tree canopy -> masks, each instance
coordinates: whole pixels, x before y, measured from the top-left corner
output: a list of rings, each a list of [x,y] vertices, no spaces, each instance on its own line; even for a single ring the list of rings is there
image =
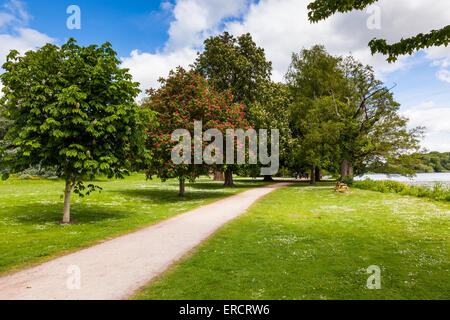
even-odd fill
[[[415,153],[408,157],[400,156],[394,159],[385,165],[373,168],[369,168],[369,170],[378,173],[394,173],[405,172],[409,174],[420,173],[449,172],[450,172],[450,152],[446,152],[442,153],[434,151],[433,152]]]
[[[257,47],[250,34],[244,34],[237,38],[225,31],[223,34],[205,40],[204,45],[204,51],[199,54],[193,66],[195,72],[205,76],[211,86],[220,92],[231,91],[234,102],[248,105],[258,100],[261,96],[261,87],[266,81],[270,81],[272,67],[272,63],[266,60],[265,53],[263,48]]]
[[[435,46],[448,46],[450,35],[450,24],[440,29],[436,30],[432,30],[427,33],[420,33],[415,36],[401,40],[396,43],[388,44],[386,40],[382,39],[372,39],[369,44],[372,54],[381,53],[388,56],[387,60],[390,62],[395,62],[400,55],[411,54],[417,50]],[[378,1],[379,0],[315,0],[308,5],[309,12],[308,14],[310,22],[318,22],[327,18],[338,12],[344,13],[354,10],[361,10],[370,5]]]
[[[285,167],[291,166],[294,160],[292,151],[296,144],[293,138],[290,126],[290,106],[292,101],[292,97],[288,85],[281,83],[269,82],[265,82],[262,87],[262,94],[259,101],[249,105],[247,114],[249,119],[252,119],[252,125],[256,128],[261,128],[270,130],[274,129],[278,129],[280,134],[279,148],[280,164]],[[256,166],[252,166],[249,171],[252,176],[258,176],[260,167]],[[271,146],[271,141],[268,139],[269,146]],[[270,180],[269,176],[265,178]]]
[[[324,164],[322,160],[324,160],[330,156],[326,153],[330,151],[326,146],[322,140],[325,137],[320,130],[322,121],[327,121],[333,106],[329,105],[321,111],[316,108],[323,109],[324,97],[330,97],[332,91],[340,91],[344,86],[345,80],[342,71],[339,66],[341,59],[331,55],[326,51],[324,46],[316,45],[309,49],[304,49],[299,52],[292,55],[292,61],[285,77],[290,89],[293,98],[293,102],[290,107],[290,125],[294,139],[298,142],[294,154],[297,171],[306,171],[311,170],[311,176],[313,183],[320,166]]]
[[[311,175],[315,175],[316,167],[325,168],[331,172],[339,170],[342,178],[366,172],[368,167],[381,166],[392,160],[417,150],[422,128],[407,129],[407,120],[398,114],[399,104],[395,101],[391,92],[382,82],[376,79],[373,69],[360,63],[351,57],[334,57],[327,53],[323,47],[317,46],[304,50],[298,55],[293,55],[293,61],[286,77],[295,97],[291,110],[291,124],[294,136],[299,139],[300,144],[296,153],[297,165],[311,167]]]

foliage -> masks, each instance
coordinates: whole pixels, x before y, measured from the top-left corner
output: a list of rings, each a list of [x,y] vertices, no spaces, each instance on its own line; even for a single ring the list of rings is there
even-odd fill
[[[195,72],[205,76],[211,86],[220,92],[231,91],[234,97],[233,101],[236,103],[242,103],[248,106],[250,104],[260,100],[262,93],[264,83],[270,80],[272,64],[266,60],[264,49],[257,47],[249,33],[241,35],[238,39],[226,32],[225,32],[218,36],[207,39],[204,43],[204,51],[200,53],[193,66]]]
[[[216,90],[211,90],[203,76],[178,68],[176,72],[171,71],[167,79],[160,79],[161,87],[157,90],[148,90],[148,96],[144,102],[143,107],[153,111],[157,112],[157,121],[150,123],[148,130],[148,148],[152,153],[153,158],[147,170],[148,177],[155,175],[164,180],[171,178],[177,178],[181,181],[187,180],[194,181],[198,176],[209,173],[212,167],[202,164],[183,164],[177,165],[173,163],[171,158],[172,150],[179,142],[170,140],[173,132],[178,129],[185,129],[189,131],[194,141],[194,121],[203,121],[203,130],[216,129],[222,132],[224,138],[227,129],[248,129],[249,125],[241,105],[234,104],[232,95],[228,92],[220,93]],[[191,143],[191,163],[194,155],[194,143]],[[208,142],[203,142],[201,152],[206,148]]]
[[[13,147],[10,140],[4,140],[7,133],[12,126],[12,121],[2,115],[4,112],[1,111],[1,104],[0,106],[0,154],[1,156],[2,152],[7,152],[10,154],[16,152],[16,148]],[[51,168],[41,168],[40,165],[36,165],[21,172],[18,174],[24,177],[36,176],[43,177],[55,177],[56,175],[55,171]],[[4,175],[4,179],[7,179],[9,177],[8,168],[0,167],[0,174]],[[0,156],[0,160],[3,157]]]
[[[340,59],[327,53],[323,46],[317,45],[309,49],[304,49],[299,53],[294,53],[286,77],[293,98],[293,102],[290,108],[290,125],[293,137],[296,141],[297,145],[294,152],[296,170],[308,170],[313,166],[320,166],[325,167],[324,161],[334,156],[330,154],[331,148],[322,140],[331,133],[335,137],[335,129],[331,129],[329,132],[323,131],[322,124],[327,127],[329,126],[328,120],[329,116],[327,101],[331,91],[343,86],[343,76],[339,66]],[[321,109],[325,108],[325,112]]]
[[[341,145],[343,157],[352,164],[355,174],[367,172],[367,167],[374,163],[385,163],[402,155],[405,156],[411,152],[419,149],[419,140],[423,133],[423,128],[419,127],[408,130],[407,125],[408,119],[401,116],[398,112],[400,105],[395,101],[392,93],[381,81],[377,80],[372,67],[363,65],[352,57],[348,57],[343,60],[341,68],[346,76],[347,86],[345,91],[340,94],[341,104],[335,103],[334,113],[343,126],[341,130]],[[338,98],[336,94],[336,102]]]
[[[401,155],[395,158],[392,158],[389,162],[372,164],[368,169],[369,171],[377,173],[397,173],[405,175],[413,175],[416,173],[423,173],[446,172],[450,172],[450,153],[448,152],[443,153],[435,152],[430,152],[426,153],[415,153],[407,155]]]
[[[264,93],[264,87],[270,80],[272,68],[272,63],[266,60],[265,53],[263,48],[257,47],[250,34],[244,34],[237,38],[227,32],[218,36],[207,39],[204,43],[204,51],[198,54],[198,57],[193,65],[195,72],[205,76],[211,86],[220,92],[230,91],[233,95],[233,102],[246,105],[243,111],[249,114],[248,119],[253,127],[259,129],[255,124],[259,121],[250,117],[249,108],[253,105],[262,101]],[[225,177],[225,186],[233,186],[233,172],[237,172],[238,169],[252,171],[256,174],[257,167],[253,167],[233,165],[226,168]]]
[[[334,171],[340,158],[340,150],[339,146],[340,130],[343,128],[330,111],[332,107],[332,98],[324,96],[319,98],[314,99],[303,118],[298,120],[297,124],[302,130],[301,146],[297,153],[297,157],[302,159],[304,163],[314,166],[314,170],[317,168],[325,168]]]
[[[430,152],[428,153],[421,153],[413,154],[414,161],[411,168],[417,172],[428,172],[426,173],[435,172],[450,172],[450,152],[441,153],[437,152]]]
[[[432,187],[426,188],[419,186],[410,185],[400,182],[387,180],[383,181],[375,181],[368,179],[361,181],[355,181],[353,186],[358,188],[386,193],[397,193],[403,195],[408,195],[418,197],[431,198],[429,199],[439,200],[450,201],[450,188],[440,183],[435,183]]]
[[[407,54],[411,54],[417,50],[435,46],[447,46],[449,42],[450,32],[450,24],[438,30],[432,30],[427,34],[420,33],[412,37],[404,39],[403,38],[398,42],[390,45],[383,39],[374,39],[370,41],[369,46],[371,48],[372,54],[381,53],[388,56],[387,60],[390,62],[395,62],[400,55]],[[361,10],[370,5],[378,1],[379,0],[315,0],[308,5],[309,12],[308,14],[310,22],[317,22],[325,19],[338,12],[342,12],[342,13],[354,10]]]
[[[6,151],[7,152],[9,153],[13,152],[12,150],[8,151],[7,150],[11,143],[10,141],[5,140],[6,133],[7,133],[9,129],[12,125],[12,121],[1,115],[5,112],[2,112],[2,107],[0,104],[0,159],[5,156]],[[5,175],[4,177],[7,177],[8,173],[6,168],[4,166],[0,166],[0,174]]]
[[[271,82],[265,82],[262,86],[262,93],[260,101],[250,104],[247,114],[249,119],[252,119],[252,123],[255,128],[260,128],[269,130],[278,129],[280,134],[279,148],[280,154],[280,165],[290,166],[294,161],[292,149],[296,147],[296,142],[293,138],[290,126],[290,107],[292,99],[289,88],[286,84]],[[251,167],[257,177],[260,173],[259,167]],[[271,143],[270,138],[268,141],[268,148],[270,151]]]
[[[308,14],[309,19],[313,22],[317,22],[325,19],[338,12],[343,12],[343,13],[354,10],[362,10],[367,6],[373,4],[379,0],[315,0],[308,5],[308,9],[310,10]]]
[[[432,30],[426,34],[420,33],[417,35],[409,38],[403,39],[397,43],[391,44],[389,45],[385,39],[374,39],[369,42],[372,54],[381,53],[388,56],[387,61],[391,62],[395,62],[400,55],[407,54],[412,55],[416,50],[427,48],[434,46],[448,46],[450,37],[450,24],[438,30]]]
[[[350,175],[347,176],[342,179],[342,181],[343,183],[349,186],[353,186],[354,184],[354,177]]]
[[[8,146],[8,142],[3,140],[5,139],[4,138],[9,129],[12,125],[12,121],[9,119],[1,115],[3,112],[1,111],[1,107],[0,105],[0,152],[2,148],[6,148]]]
[[[296,103],[302,103],[307,105],[317,98],[328,96],[331,90],[335,90],[342,85],[342,73],[339,67],[341,58],[330,55],[322,45],[315,45],[308,49],[303,49],[298,53],[293,53],[289,68],[285,78],[291,89],[291,93]],[[302,117],[304,114],[300,108],[298,117]]]
[[[398,114],[399,106],[389,89],[384,86],[382,82],[376,79],[373,69],[358,62],[351,56],[344,58],[330,56],[322,46],[315,46],[309,50],[305,49],[298,55],[293,55],[293,61],[286,77],[295,96],[291,118],[294,135],[301,139],[301,147],[298,151],[297,159],[307,165],[319,166],[333,172],[340,170],[342,176],[364,173],[370,168],[382,166],[401,156],[405,157],[413,151],[418,149],[418,144],[423,128],[406,129],[407,120]]]
[[[13,172],[19,172],[37,164],[43,168],[54,168],[58,177],[62,178],[71,186],[65,190],[70,192],[74,188],[76,193],[84,194],[83,179],[100,174],[121,178],[130,171],[133,158],[146,159],[142,147],[144,139],[142,112],[133,101],[139,92],[138,83],[133,82],[128,70],[119,68],[120,63],[109,43],[99,46],[79,47],[75,40],[71,39],[61,47],[49,44],[36,51],[29,51],[22,57],[15,49],[9,54],[3,68],[7,71],[0,76],[3,86],[4,95],[0,101],[6,117],[13,122],[5,138],[11,141],[12,146],[18,149],[13,153],[6,153],[2,163]],[[88,193],[96,189],[96,185],[89,185]]]

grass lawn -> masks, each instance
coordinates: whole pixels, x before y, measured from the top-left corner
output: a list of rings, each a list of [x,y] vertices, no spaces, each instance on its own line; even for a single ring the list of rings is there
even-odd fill
[[[450,204],[406,196],[354,189],[351,194],[334,194],[331,184],[321,184],[317,187],[310,187],[304,184],[297,185],[275,191],[252,206],[247,214],[228,224],[187,258],[178,263],[133,298],[138,299],[352,299],[450,299],[450,252],[449,248]],[[376,264],[381,270],[381,290],[369,290],[366,286],[369,275],[366,268]]]
[[[95,182],[103,188],[102,193],[94,193],[82,199],[72,194],[72,220],[81,222],[81,224],[62,226],[55,222],[62,219],[64,182],[59,180],[27,180],[11,179],[0,183],[0,273],[2,273],[48,259],[58,254],[93,244],[99,240],[120,235],[180,213],[190,209],[248,189],[266,184],[261,181],[237,180],[237,189],[223,189],[223,182],[214,183],[205,177],[197,182],[186,186],[186,197],[182,199],[178,197],[178,181],[162,183],[158,180],[146,181],[145,176],[136,174],[123,180],[100,180]]]

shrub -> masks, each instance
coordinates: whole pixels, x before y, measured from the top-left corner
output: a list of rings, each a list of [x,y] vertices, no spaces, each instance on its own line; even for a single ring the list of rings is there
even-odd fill
[[[348,186],[353,186],[354,182],[354,177],[349,175],[347,176],[342,179],[341,178],[341,182],[347,185]]]
[[[412,196],[428,198],[436,200],[445,201],[450,201],[450,188],[442,183],[436,183],[433,187],[412,186],[402,182],[392,181],[388,180],[380,181],[375,181],[368,179],[361,181],[354,181],[353,186],[360,189],[370,190],[379,192],[388,193],[397,193],[403,195],[408,195]]]

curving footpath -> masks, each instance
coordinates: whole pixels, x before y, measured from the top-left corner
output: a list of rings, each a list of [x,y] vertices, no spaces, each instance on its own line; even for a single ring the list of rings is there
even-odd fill
[[[0,300],[111,300],[124,299],[134,294],[136,290],[145,285],[156,276],[160,274],[211,235],[224,224],[244,213],[255,201],[276,189],[289,185],[291,183],[280,183],[250,190],[176,216],[140,230],[49,261],[37,266],[0,278]]]

